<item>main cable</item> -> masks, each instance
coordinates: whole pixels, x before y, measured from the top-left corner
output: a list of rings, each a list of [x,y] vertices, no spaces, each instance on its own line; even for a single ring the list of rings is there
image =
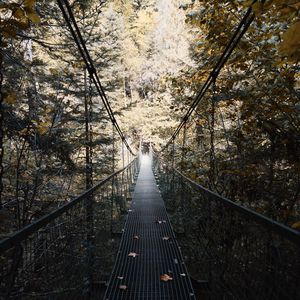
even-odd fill
[[[253,21],[255,16],[253,12],[252,7],[249,7],[243,18],[240,22],[238,26],[218,61],[205,82],[201,89],[196,96],[193,102],[186,112],[180,123],[165,146],[162,148],[161,153],[169,146],[179,133],[184,125],[188,120],[191,115],[197,107],[209,88],[213,82],[215,82],[221,70],[225,64],[236,47],[240,40],[244,35]],[[253,4],[257,1],[253,1],[252,5]]]
[[[102,101],[111,121],[116,129],[122,141],[125,145],[129,152],[133,155],[135,155],[132,150],[125,137],[115,117],[102,85],[96,70],[94,64],[81,33],[74,16],[68,0],[57,0],[59,7],[68,26],[75,42],[79,50],[80,54],[83,59],[89,73],[89,75],[93,82]]]

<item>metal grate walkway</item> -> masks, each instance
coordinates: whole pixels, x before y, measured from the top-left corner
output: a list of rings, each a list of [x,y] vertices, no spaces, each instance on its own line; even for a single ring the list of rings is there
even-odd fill
[[[127,220],[122,238],[118,255],[104,299],[109,300],[116,300],[121,299],[136,300],[151,299],[176,300],[195,299],[195,295],[174,234],[167,215],[163,200],[157,187],[151,167],[151,160],[146,156],[142,163],[135,190],[133,197],[132,206],[129,211]]]

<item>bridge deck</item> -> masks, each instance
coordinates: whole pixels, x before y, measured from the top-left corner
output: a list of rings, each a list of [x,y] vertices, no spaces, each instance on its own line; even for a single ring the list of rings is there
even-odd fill
[[[155,180],[151,167],[151,163],[149,159],[142,163],[135,190],[133,197],[132,206],[129,211],[116,262],[104,299],[109,300],[116,300],[120,299],[137,300],[149,299],[153,300],[160,299],[180,300],[191,299],[195,299],[194,292],[176,240],[166,212],[165,206],[158,189]],[[160,277],[166,273],[173,280],[163,281],[162,278],[168,279],[168,276]],[[133,256],[128,256],[131,252]]]

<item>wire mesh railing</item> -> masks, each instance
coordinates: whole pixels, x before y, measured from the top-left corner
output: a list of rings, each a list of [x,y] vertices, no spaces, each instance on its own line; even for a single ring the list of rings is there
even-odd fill
[[[0,265],[1,281],[0,299],[83,299],[92,297],[94,292],[101,289],[101,285],[109,275],[114,261],[118,245],[114,238],[116,233],[121,233],[131,198],[131,193],[139,168],[139,161],[137,157],[129,165],[109,176],[82,194],[51,213],[32,223],[16,233],[0,242]]]
[[[193,285],[199,296],[209,299],[300,299],[299,287],[300,277],[300,233],[297,231],[263,216],[249,209],[239,205],[199,185],[156,157],[154,161],[154,171],[172,223],[182,248],[183,254],[190,273],[193,278]]]

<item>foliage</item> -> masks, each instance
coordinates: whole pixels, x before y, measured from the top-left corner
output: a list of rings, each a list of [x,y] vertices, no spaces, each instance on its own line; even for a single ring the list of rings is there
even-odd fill
[[[122,127],[133,144],[137,144],[140,138],[151,140],[157,150],[163,145],[205,81],[228,42],[245,10],[251,5],[256,18],[218,77],[214,91],[209,91],[175,142],[175,163],[191,177],[216,191],[274,218],[292,225],[298,221],[299,209],[299,108],[299,23],[299,0],[235,1],[125,1],[99,2],[90,0],[70,2],[108,97]],[[84,188],[85,154],[86,146],[84,100],[91,97],[90,113],[93,154],[94,179],[97,180],[117,167],[113,158],[130,159],[128,155],[123,155],[120,143],[112,144],[113,132],[101,100],[89,79],[84,65],[55,1],[25,1],[1,2],[1,51],[4,61],[4,82],[3,89],[5,116],[4,198],[8,210],[14,214],[15,228],[20,228],[61,203]],[[173,152],[170,146],[167,156],[171,159]]]
[[[21,1],[1,4],[1,15],[2,53],[4,61],[3,73],[4,117],[4,184],[4,209],[12,213],[13,221],[9,226],[1,228],[3,235],[22,227],[62,204],[85,188],[85,149],[86,145],[84,101],[91,99],[90,109],[93,158],[94,180],[99,180],[114,170],[120,157],[120,140],[115,143],[114,163],[112,159],[112,128],[95,89],[89,81],[83,62],[55,1]],[[120,46],[117,42],[119,15],[113,12],[111,6],[93,1],[72,3],[72,8],[81,30],[88,43],[96,68],[108,70],[102,73],[104,87],[108,92],[108,97],[116,97],[120,80],[117,75],[106,77],[119,60]],[[103,9],[104,17],[98,18]],[[120,109],[116,105],[115,110]]]
[[[185,139],[183,131],[176,143],[176,156],[178,164],[190,176],[220,193],[245,204],[275,219],[291,224],[299,217],[299,170],[299,135],[300,131],[299,114],[299,34],[297,30],[299,23],[299,1],[266,1],[253,4],[255,20],[244,37],[240,42],[217,80],[215,91],[211,90],[199,106],[194,116],[186,126]],[[191,93],[195,94],[203,84],[226,45],[239,21],[238,17],[242,15],[249,4],[247,1],[198,1],[190,4],[186,9],[188,23],[197,35],[191,45],[191,53],[195,60],[198,68],[186,72],[186,80],[172,80],[176,106],[184,108],[191,103]],[[182,93],[185,97],[182,102]],[[182,144],[183,137],[186,142]]]

